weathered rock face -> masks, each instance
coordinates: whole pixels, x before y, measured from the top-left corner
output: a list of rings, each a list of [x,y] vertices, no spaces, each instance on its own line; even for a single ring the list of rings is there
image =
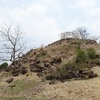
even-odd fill
[[[44,63],[44,67],[49,68],[52,66],[48,63]]]
[[[5,70],[7,72],[9,72],[11,69],[11,67],[6,67]]]
[[[21,74],[23,74],[23,75],[27,73],[28,72],[26,68],[24,67],[23,66],[21,70]]]
[[[93,78],[99,76],[93,72],[94,71],[88,70],[80,70],[79,73],[80,78],[85,79]]]
[[[32,58],[28,59],[29,64],[30,63],[34,61],[34,59],[30,59]]]
[[[23,67],[21,68],[16,68],[12,70],[12,75],[14,76],[18,76],[19,74],[23,74],[23,75],[27,73],[29,71],[25,68],[27,67]]]
[[[52,74],[47,76],[46,79],[48,80],[52,80],[50,81],[55,80],[59,80],[63,82],[70,79],[88,79],[93,78],[99,76],[92,71],[88,69],[89,70],[81,70],[77,71],[73,70],[69,70],[64,74],[60,74],[55,76],[53,75]]]
[[[30,64],[30,71],[33,72],[41,72],[46,69],[45,68],[45,67],[43,62],[37,59],[35,60],[34,60],[33,64]]]
[[[87,69],[83,70],[76,70],[71,66],[67,66],[66,69],[66,74],[65,72],[60,74],[60,73],[57,75],[52,74],[52,65],[54,67],[55,65],[59,65],[62,61],[62,59],[58,57],[53,57],[55,58],[52,58],[46,61],[38,59],[35,59],[33,63],[34,64],[30,64],[30,71],[33,72],[37,72],[37,75],[40,77],[44,75],[42,74],[48,75],[46,76],[47,80],[59,80],[63,82],[67,80],[75,78],[73,79],[86,79],[93,78],[99,76],[96,74],[94,74],[94,72],[88,69],[87,71]],[[48,73],[46,74],[44,72],[48,71],[50,72],[46,72]],[[58,68],[56,67],[54,68],[56,69]],[[51,73],[50,71],[51,70]]]
[[[38,77],[42,77],[43,75],[43,73],[42,72],[38,72],[37,75]]]
[[[22,67],[22,63],[18,63],[18,67]]]
[[[13,70],[12,73],[13,76],[18,76],[20,74],[20,70]]]
[[[66,78],[69,79],[74,78],[78,78],[79,76],[78,72],[76,71],[69,70],[66,75]]]
[[[54,57],[56,58],[51,59],[50,63],[51,65],[56,64],[60,64],[62,62],[61,58]]]
[[[30,65],[30,71],[33,72],[42,72],[44,69],[44,67],[41,63],[39,64],[34,63]]]
[[[13,80],[12,76],[11,78],[7,79],[6,81],[7,83],[11,83]]]
[[[60,64],[62,62],[61,58],[54,57],[56,58],[53,58],[46,62],[47,61],[44,61],[37,59],[34,60],[33,64],[30,64],[30,71],[33,72],[42,72],[48,69],[50,69],[53,64]]]
[[[41,61],[37,59],[36,61],[35,59],[35,64],[40,64],[41,62]]]
[[[0,68],[0,71],[3,71],[8,72],[12,69],[9,65],[8,67],[2,68]]]

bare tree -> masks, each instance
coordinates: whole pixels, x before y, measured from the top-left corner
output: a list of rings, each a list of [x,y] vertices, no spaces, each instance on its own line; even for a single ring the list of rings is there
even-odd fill
[[[80,27],[78,28],[74,31],[74,35],[78,38],[83,39],[87,39],[89,34],[89,32],[88,34],[86,28],[82,27]]]
[[[68,32],[64,32],[60,34],[61,39],[69,38],[82,39],[88,39],[88,37],[89,33],[87,31],[85,27],[80,27],[74,30],[75,31]]]
[[[22,42],[23,37],[24,33],[25,32],[22,32],[19,26],[15,28],[11,26],[13,25],[11,24],[9,25],[5,24],[4,27],[3,26],[0,32],[1,40],[0,42],[2,43],[0,53],[4,55],[3,56],[0,60],[7,61],[9,61],[13,62],[15,68],[16,66],[16,60],[19,59],[19,58],[21,54],[24,49],[25,45],[23,44],[26,44]]]
[[[90,39],[96,41],[98,43],[100,43],[100,36],[91,36]]]
[[[60,34],[61,39],[72,38],[72,36],[73,32],[64,32]]]
[[[72,32],[72,37],[76,39],[79,39],[80,35],[79,37],[79,33],[76,32],[76,30]]]

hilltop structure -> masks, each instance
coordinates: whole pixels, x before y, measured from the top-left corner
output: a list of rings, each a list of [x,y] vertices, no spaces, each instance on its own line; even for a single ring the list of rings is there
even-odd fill
[[[73,38],[73,34],[75,33],[72,32],[64,32],[60,34],[61,38],[62,39],[69,38]]]

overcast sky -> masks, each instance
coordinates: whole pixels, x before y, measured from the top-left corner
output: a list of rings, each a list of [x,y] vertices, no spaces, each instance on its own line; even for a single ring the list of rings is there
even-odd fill
[[[28,45],[34,47],[42,45],[48,44],[59,39],[59,35],[61,32],[70,31],[71,31],[81,26],[85,26],[91,34],[95,35],[99,35],[100,33],[100,0],[0,0],[0,25],[4,24],[2,23],[7,23],[9,24],[12,20],[16,25],[20,25],[21,28],[27,33],[26,36],[27,36],[26,41],[28,41]]]

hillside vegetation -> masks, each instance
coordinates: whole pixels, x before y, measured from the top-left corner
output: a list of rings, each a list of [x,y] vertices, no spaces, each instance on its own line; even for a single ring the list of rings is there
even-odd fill
[[[13,67],[13,62],[10,66],[2,68],[1,67],[1,72],[0,79],[1,77],[0,88],[0,100],[29,100],[27,99],[34,100],[80,100],[79,96],[80,97],[85,98],[89,100],[96,100],[91,98],[92,95],[94,99],[94,95],[95,96],[92,92],[92,90],[99,86],[93,86],[96,82],[100,80],[99,77],[99,73],[95,70],[96,66],[99,66],[100,66],[100,44],[93,40],[86,39],[86,40],[70,38],[66,38],[68,39],[62,39],[46,46],[31,50],[25,54],[16,61],[16,68]],[[9,82],[9,78],[10,79],[12,78],[11,82]],[[90,96],[88,93],[92,93]],[[82,86],[83,87],[85,88],[83,90]],[[100,99],[95,99],[97,100],[99,100]],[[99,83],[96,84],[99,85]],[[91,86],[88,85],[91,84]],[[54,85],[49,85],[52,84]],[[99,71],[99,67],[98,68]]]
[[[20,73],[24,74],[25,71],[25,73],[30,72],[36,72],[38,76],[40,76],[47,79],[54,80],[55,78],[59,80],[60,80],[66,77],[66,79],[75,78],[81,78],[81,76],[77,74],[83,73],[81,72],[87,68],[88,69],[89,69],[97,65],[100,65],[100,50],[99,52],[100,45],[93,40],[88,40],[90,39],[85,40],[79,39],[68,38],[66,39],[62,39],[53,43],[48,45],[48,46],[35,49],[33,49],[28,52],[24,55],[17,61],[16,62],[16,68],[13,69],[12,72],[13,75],[16,76]],[[91,76],[89,77],[94,77],[98,75],[93,75],[95,76]],[[68,76],[66,73],[70,74]],[[64,76],[62,75],[65,74],[67,75]],[[12,65],[10,66],[13,66],[13,62]],[[78,71],[79,73],[76,72]],[[72,75],[73,74],[75,75]]]

